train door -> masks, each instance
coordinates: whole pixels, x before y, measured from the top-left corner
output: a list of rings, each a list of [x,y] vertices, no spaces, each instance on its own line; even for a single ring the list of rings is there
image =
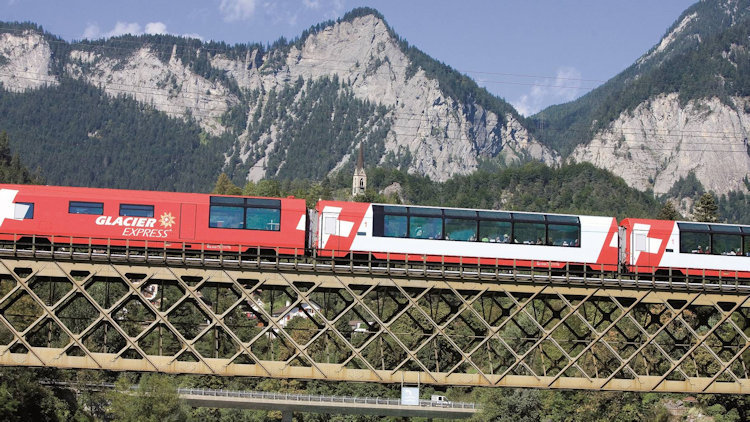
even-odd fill
[[[195,239],[196,211],[196,204],[181,204],[180,220],[179,222],[180,232],[179,234],[181,239],[190,240]]]
[[[627,236],[627,228],[621,225],[618,229],[618,260],[619,268],[624,269],[628,265],[628,261]]]
[[[339,222],[338,218],[340,213],[340,209],[335,212],[325,211],[321,214],[321,225],[320,246],[322,249],[335,250],[339,249]]]
[[[652,241],[656,239],[650,239],[648,235],[650,229],[649,225],[634,224],[631,236],[630,259],[630,265],[645,267],[655,267],[660,263],[653,259],[658,256],[658,244],[654,245]]]

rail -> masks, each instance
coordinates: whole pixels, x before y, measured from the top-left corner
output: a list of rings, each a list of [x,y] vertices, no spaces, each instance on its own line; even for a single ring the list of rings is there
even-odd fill
[[[272,249],[240,244],[215,244],[191,242],[172,242],[88,237],[54,236],[52,245],[46,237],[16,233],[0,235],[8,240],[0,240],[0,256],[19,258],[136,264],[248,270],[270,270],[284,272],[333,273],[391,277],[524,284],[550,284],[554,285],[727,293],[750,293],[750,280],[733,277],[707,277],[705,270],[694,268],[671,268],[658,274],[656,266],[641,274],[591,270],[589,266],[601,264],[580,262],[564,264],[563,268],[553,268],[552,262],[540,260],[522,260],[532,265],[519,265],[515,259],[511,265],[500,264],[500,259],[494,259],[494,264],[488,264],[492,259],[473,257],[440,256],[440,263],[433,257],[429,262],[426,255],[393,254],[405,258],[393,259],[386,253],[386,259],[377,259],[370,253],[354,256],[347,251],[292,248],[280,248]]]

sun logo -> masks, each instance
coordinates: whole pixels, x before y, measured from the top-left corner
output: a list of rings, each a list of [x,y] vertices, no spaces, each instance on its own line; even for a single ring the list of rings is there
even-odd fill
[[[169,228],[173,226],[175,222],[175,219],[171,212],[166,212],[159,217],[159,222],[162,227]]]

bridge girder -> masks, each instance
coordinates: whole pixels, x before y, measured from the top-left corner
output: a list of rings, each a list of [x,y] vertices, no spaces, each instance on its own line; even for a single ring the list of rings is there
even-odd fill
[[[22,259],[0,259],[0,364],[10,366],[36,366],[173,373],[445,385],[488,386],[707,393],[750,393],[750,306],[748,294],[606,288],[599,285],[569,287],[544,283],[494,283],[439,279],[409,279],[341,273],[180,267]]]

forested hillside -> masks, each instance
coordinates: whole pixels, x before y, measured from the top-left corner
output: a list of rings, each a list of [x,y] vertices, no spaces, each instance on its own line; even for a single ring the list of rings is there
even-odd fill
[[[576,146],[591,139],[595,133],[615,120],[620,114],[630,111],[647,100],[660,94],[678,92],[681,105],[691,100],[716,97],[728,102],[731,96],[750,97],[750,0],[735,0],[729,1],[713,0],[699,2],[687,9],[666,32],[664,45],[657,45],[638,61],[600,87],[572,102],[547,108],[526,120],[528,129],[546,143],[567,156]],[[724,7],[734,9],[729,13]]]
[[[194,122],[173,118],[124,96],[112,98],[97,88],[72,79],[63,79],[58,86],[21,93],[14,93],[0,90],[0,127],[10,135],[12,146],[29,168],[41,168],[48,183],[61,185],[191,191],[207,191],[221,168],[222,153],[229,141],[224,138],[207,136]]]

